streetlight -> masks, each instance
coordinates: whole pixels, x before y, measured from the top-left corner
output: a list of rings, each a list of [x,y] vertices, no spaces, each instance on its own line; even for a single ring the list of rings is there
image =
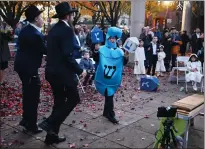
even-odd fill
[[[168,7],[169,7],[169,5],[173,2],[171,1],[163,1],[163,4]]]

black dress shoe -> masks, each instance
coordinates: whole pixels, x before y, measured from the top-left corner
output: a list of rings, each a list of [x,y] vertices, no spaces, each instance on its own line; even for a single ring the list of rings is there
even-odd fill
[[[38,125],[38,126],[44,130],[44,131],[49,132],[51,130],[49,125],[47,121],[45,120]]]
[[[56,135],[47,135],[45,141],[44,140],[45,144],[50,145],[55,143],[56,144],[66,141],[66,138],[64,137],[60,137]]]
[[[22,119],[19,123],[19,125],[25,128],[29,127],[28,126],[28,122],[26,120]]]
[[[118,124],[119,123],[119,119],[118,121],[114,116],[106,115],[102,115],[105,117],[111,122],[114,124]]]
[[[35,128],[37,129],[27,129],[27,131],[32,132],[30,133],[37,134],[42,132],[44,131],[40,128]]]

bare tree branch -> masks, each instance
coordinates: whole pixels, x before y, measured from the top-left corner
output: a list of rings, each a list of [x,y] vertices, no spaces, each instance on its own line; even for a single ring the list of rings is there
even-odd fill
[[[113,20],[113,16],[114,12],[112,6],[113,1],[112,3],[112,1],[108,1],[108,2],[110,9],[110,14],[111,20]]]
[[[9,19],[5,16],[1,9],[0,10],[0,15],[3,19],[4,21],[10,25]]]
[[[7,14],[8,13],[5,7],[4,6],[3,2],[1,0],[0,4],[0,8],[3,10],[4,14]]]
[[[17,14],[20,14],[22,8],[23,2],[22,1],[18,3],[17,10]]]
[[[108,14],[107,9],[106,11],[106,6],[104,2],[99,2],[100,6],[99,4],[100,8],[105,16],[107,20],[107,21],[111,23],[112,21],[109,15]]]

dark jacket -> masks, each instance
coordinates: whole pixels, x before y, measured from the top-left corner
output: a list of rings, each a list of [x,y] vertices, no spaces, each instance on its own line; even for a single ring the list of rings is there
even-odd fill
[[[168,41],[168,39],[171,37],[167,36],[169,37],[163,37],[162,42],[163,47],[164,45],[164,51],[166,55],[165,59],[167,60],[171,60],[171,51],[172,45],[172,41]]]
[[[158,37],[158,43],[160,43],[162,39],[162,33],[159,31],[155,31],[154,34],[154,36]]]
[[[187,34],[183,34],[182,36],[181,34],[182,44],[180,49],[182,53],[185,53],[186,51],[187,44],[190,40],[188,35]]]
[[[106,38],[106,34],[107,33],[103,32],[103,36],[104,42],[103,40],[102,45],[105,45]]]
[[[76,37],[74,37],[74,43],[73,41],[74,45],[74,50],[73,55],[75,59],[81,58],[82,56],[81,52],[79,51],[81,48],[81,46],[79,45]]]
[[[147,57],[146,58],[147,60],[151,60],[153,56],[153,48],[152,43],[151,41],[149,48],[151,49],[145,53],[147,53]],[[159,48],[160,44],[159,46],[158,42],[156,47],[157,49],[156,53],[159,52]]]
[[[197,55],[202,64],[202,68],[203,67],[204,59],[204,47],[203,47],[198,51]]]
[[[145,51],[149,46],[150,48],[150,43],[152,40],[152,36],[150,34],[146,35],[144,33],[140,34],[140,37],[139,37],[142,41],[143,39]]]
[[[0,34],[0,63],[3,62],[7,62],[9,60],[10,56],[10,52],[9,48],[8,43],[11,39],[11,36],[9,34],[1,33]]]
[[[48,46],[47,59],[46,69],[45,72],[46,78],[50,83],[50,80],[56,80],[56,83],[61,84],[63,84],[68,86],[72,86],[76,87],[78,83],[76,74],[80,75],[83,71],[83,69],[81,69],[79,65],[76,61],[73,56],[74,47],[74,43],[75,37],[73,29],[65,24],[63,21],[59,21],[50,31],[48,34],[48,38],[47,45]]]
[[[40,68],[42,61],[43,54],[46,54],[46,48],[43,34],[38,31],[37,29],[30,25],[28,25],[22,29],[19,35],[18,42],[19,43],[18,48],[15,59],[14,66],[14,70],[17,72],[24,73],[30,75],[37,75],[38,73],[38,68]]]
[[[130,35],[128,32],[123,32],[122,34],[121,41],[122,39],[122,44],[124,44],[128,37],[129,39]]]
[[[203,46],[203,40],[205,39],[199,38],[198,39],[196,33],[194,33],[191,38],[191,42],[192,50],[196,55],[199,49],[200,50]]]
[[[94,68],[93,61],[90,59],[82,58],[80,62],[80,66],[82,69],[89,70],[94,70],[95,66]]]

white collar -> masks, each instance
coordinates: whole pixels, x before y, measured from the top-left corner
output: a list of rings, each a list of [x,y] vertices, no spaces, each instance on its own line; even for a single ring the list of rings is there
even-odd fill
[[[157,43],[152,42],[153,45],[157,45]]]
[[[42,32],[41,28],[32,23],[29,24],[34,27],[36,29],[41,33]]]
[[[70,25],[64,20],[62,20],[66,25],[70,27]]]

